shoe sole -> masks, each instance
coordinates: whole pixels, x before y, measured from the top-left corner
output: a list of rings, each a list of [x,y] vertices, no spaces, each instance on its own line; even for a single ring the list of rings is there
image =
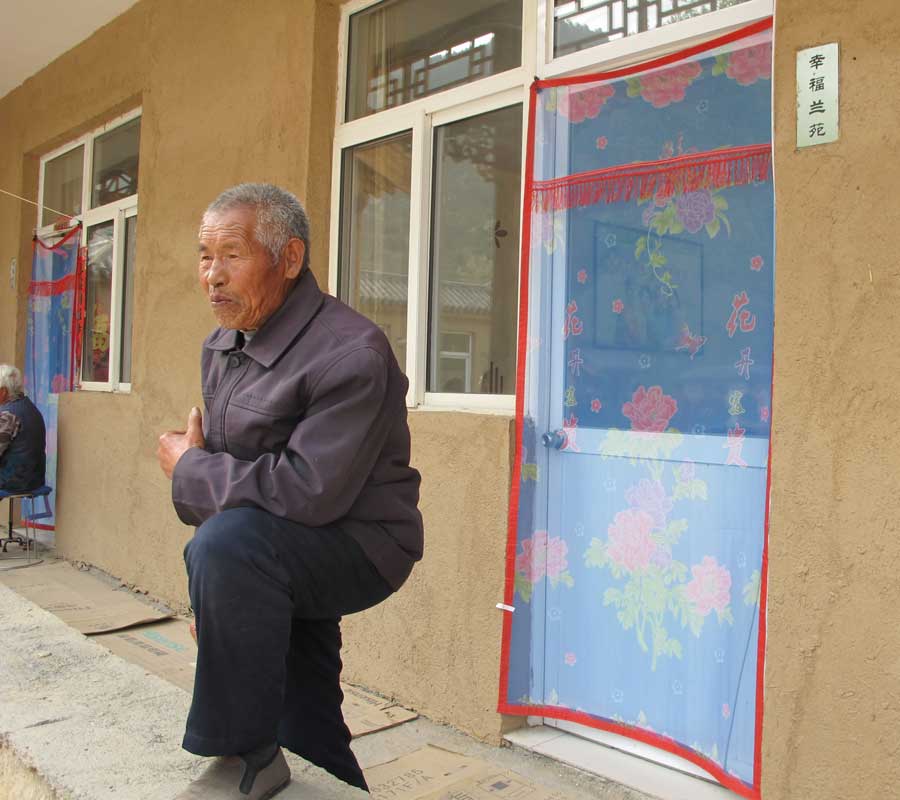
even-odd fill
[[[290,776],[285,782],[275,787],[267,793],[260,798],[260,800],[269,800],[284,789],[289,785],[291,781]]]

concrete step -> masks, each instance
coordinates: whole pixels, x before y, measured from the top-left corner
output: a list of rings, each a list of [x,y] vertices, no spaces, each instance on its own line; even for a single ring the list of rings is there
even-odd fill
[[[182,751],[180,744],[190,699],[186,692],[120,658],[4,586],[0,584],[0,741],[7,751],[0,750],[0,776],[6,774],[3,784],[10,788],[14,779],[19,792],[8,797],[23,800],[25,790],[39,792],[42,782],[61,800],[171,800],[204,768],[206,761]],[[320,769],[288,753],[294,781],[278,799],[360,800],[369,796],[341,782]]]

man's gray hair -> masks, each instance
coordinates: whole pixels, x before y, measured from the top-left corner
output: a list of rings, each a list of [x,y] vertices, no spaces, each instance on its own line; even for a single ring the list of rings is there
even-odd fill
[[[5,364],[0,364],[0,389],[6,389],[10,394],[9,400],[18,400],[23,396],[24,392],[23,380],[20,370],[13,365]]]
[[[305,251],[302,269],[308,269],[310,250],[308,216],[303,206],[295,195],[272,184],[260,183],[243,183],[225,190],[208,206],[204,215],[225,212],[238,207],[254,209],[256,213],[255,239],[267,249],[274,266],[279,260],[290,238],[296,238],[304,241]]]

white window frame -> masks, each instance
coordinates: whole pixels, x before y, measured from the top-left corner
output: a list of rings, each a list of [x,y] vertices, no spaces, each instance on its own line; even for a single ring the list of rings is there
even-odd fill
[[[82,246],[86,246],[89,227],[113,221],[113,263],[111,289],[109,380],[101,382],[95,381],[78,381],[78,388],[82,390],[127,393],[131,392],[132,383],[120,381],[120,371],[122,336],[122,316],[123,312],[121,292],[124,266],[125,228],[126,220],[138,214],[138,193],[92,209],[91,200],[94,140],[102,135],[142,116],[142,108],[139,107],[115,118],[101,126],[43,155],[40,159],[36,234],[45,240],[58,235],[53,223],[41,226],[44,196],[44,181],[46,164],[56,158],[84,145],[81,213],[73,216],[72,220],[82,223]]]
[[[553,0],[541,0],[538,12],[537,29],[541,55],[538,71],[539,78],[546,79],[581,73],[613,69],[633,63],[646,60],[688,47],[718,35],[722,35],[771,16],[774,11],[774,0],[747,0],[737,5],[635,34],[558,57],[553,58]]]
[[[442,331],[443,335],[465,336],[467,340],[467,351],[454,351],[438,349],[437,354],[438,360],[446,358],[447,359],[463,361],[465,366],[465,392],[468,393],[471,387],[471,381],[472,349],[473,334],[465,331]]]
[[[426,393],[429,300],[428,283],[430,260],[431,204],[434,130],[441,125],[521,103],[523,115],[523,163],[521,192],[524,197],[529,91],[534,78],[546,79],[587,72],[597,72],[657,57],[739,28],[774,14],[774,0],[755,0],[603,44],[553,59],[553,0],[522,0],[522,66],[430,95],[345,123],[350,16],[383,0],[353,0],[342,7],[339,35],[337,97],[332,169],[328,286],[331,294],[338,294],[342,193],[342,157],[346,149],[411,130],[412,137],[406,365],[405,370],[409,379],[407,406],[440,409],[512,414],[515,407],[515,395]]]

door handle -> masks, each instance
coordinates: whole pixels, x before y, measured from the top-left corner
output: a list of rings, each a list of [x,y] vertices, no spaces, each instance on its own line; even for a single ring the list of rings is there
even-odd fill
[[[560,450],[567,442],[567,434],[561,429],[547,432],[542,435],[542,442],[545,447]]]

